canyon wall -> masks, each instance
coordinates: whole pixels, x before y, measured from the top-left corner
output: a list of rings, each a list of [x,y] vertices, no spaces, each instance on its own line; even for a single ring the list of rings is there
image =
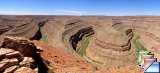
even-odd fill
[[[94,30],[93,30],[91,25],[88,23],[84,21],[74,21],[74,20],[69,22],[67,23],[69,24],[65,25],[65,29],[62,35],[62,40],[67,47],[72,49],[72,47],[75,51],[78,47],[79,48],[83,41],[85,37],[89,36],[94,34]]]
[[[30,21],[30,18],[18,18],[14,17],[16,18],[12,17],[8,17],[10,18],[5,17],[1,17],[0,20],[0,35],[10,30],[15,26],[17,25],[24,24]]]
[[[67,51],[67,49],[63,43],[62,40],[62,35],[64,28],[63,22],[62,24],[60,21],[52,20],[50,21],[49,21],[46,23],[45,24],[42,28],[45,33],[48,44],[49,44],[64,51]]]
[[[85,38],[89,36],[92,36],[88,46],[85,53],[85,57],[94,62],[97,62],[108,67],[115,66],[121,66],[136,65],[137,63],[137,49],[133,43],[132,42],[132,38],[134,38],[134,36],[139,35],[140,37],[139,42],[150,51],[155,54],[155,57],[160,57],[160,34],[158,33],[160,30],[160,17],[134,16],[126,16],[122,17],[116,16],[76,16],[59,16],[49,17],[49,20],[45,18],[47,18],[47,16],[43,19],[44,18],[39,17],[32,18],[28,18],[20,19],[23,17],[18,17],[14,21],[14,17],[10,19],[10,17],[0,18],[0,38],[4,37],[5,36],[15,36],[24,37],[30,39],[37,39],[36,35],[37,36],[40,36],[40,31],[39,27],[42,27],[48,42],[47,43],[57,48],[66,53],[71,54],[77,56],[81,56],[75,52],[82,44]],[[43,20],[47,20],[44,25],[37,25]],[[35,16],[30,16],[33,17]]]
[[[117,66],[124,66],[134,64],[136,63],[137,53],[136,49],[132,48],[131,44],[131,40],[133,36],[133,32],[131,31],[127,33],[126,32],[132,29],[124,28],[125,29],[121,28],[117,28],[115,24],[114,27],[106,24],[102,24],[100,23],[96,25],[93,25],[93,26],[95,30],[95,36],[92,38],[86,51],[86,57],[91,60],[102,64],[108,66],[106,67]]]
[[[57,18],[59,19],[55,19],[48,22],[42,27],[46,35],[46,36],[48,43],[57,48],[58,48],[64,52],[74,55],[79,56],[75,51],[77,47],[78,48],[79,48],[83,41],[85,37],[87,37],[94,34],[94,32],[90,24],[84,21],[74,19],[70,19],[63,21],[61,21],[65,19],[61,19]]]
[[[102,63],[108,67],[113,66],[120,66],[135,65],[137,62],[137,50],[135,46],[132,42],[132,38],[134,38],[134,35],[140,35],[140,37],[141,37],[139,41],[149,50],[153,52],[156,52],[160,44],[159,43],[159,34],[156,32],[159,32],[159,21],[157,16],[157,18],[151,17],[114,17],[92,16],[94,17],[88,16],[81,16],[83,17],[78,17],[74,18],[70,17],[61,18],[61,17],[55,19],[44,25],[44,31],[46,32],[47,38],[49,42],[51,45],[62,49],[60,50],[66,51],[70,53],[75,53],[75,50],[81,46],[84,39],[87,35],[85,35],[85,33],[89,35],[89,34],[94,33],[94,34],[91,39],[88,47],[86,51],[86,57],[91,60]],[[159,53],[156,53],[156,56],[159,57]]]
[[[93,28],[94,28],[96,32],[94,37],[92,38],[88,47],[86,51],[86,56],[87,58],[97,62],[99,62],[107,66],[107,67],[114,66],[123,66],[136,64],[137,54],[136,49],[137,51],[137,49],[134,44],[133,45],[131,38],[132,40],[133,35],[140,35],[140,43],[146,47],[147,49],[148,50],[154,53],[157,58],[159,58],[160,57],[159,43],[159,39],[160,35],[158,32],[160,31],[159,28],[160,20],[159,22],[158,18],[148,17],[137,17],[133,18],[129,17],[115,17],[108,19],[109,18],[96,17],[97,21],[92,21],[94,18],[92,20],[88,20],[91,21],[94,23]],[[130,32],[132,33],[129,33]],[[159,59],[158,60],[160,61]]]
[[[1,35],[0,36],[1,40],[4,36],[17,36],[27,38],[33,40],[31,39],[36,39],[39,35],[40,37],[39,33],[40,35],[40,31],[38,26],[38,22],[37,21],[33,19],[28,19],[30,20],[25,21],[22,23],[16,23],[13,28],[6,32]]]

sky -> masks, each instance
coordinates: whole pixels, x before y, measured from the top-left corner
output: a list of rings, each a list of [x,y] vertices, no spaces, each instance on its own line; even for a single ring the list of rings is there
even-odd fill
[[[0,15],[4,15],[2,14],[9,15],[100,15],[113,16],[117,16],[134,15],[160,15],[160,0],[0,0]]]

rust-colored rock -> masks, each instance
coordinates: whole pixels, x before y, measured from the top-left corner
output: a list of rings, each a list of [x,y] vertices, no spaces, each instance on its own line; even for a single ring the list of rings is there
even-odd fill
[[[0,62],[0,72],[5,69],[11,66],[16,65],[18,64],[18,60],[15,58],[8,60],[6,58],[5,63],[3,60],[1,64]]]
[[[36,68],[36,65],[34,64],[36,64],[34,60],[30,57],[24,57],[23,61],[18,64],[22,67],[23,67]]]
[[[37,73],[37,72],[28,67],[21,67],[21,68],[16,70],[14,73]]]
[[[33,58],[36,54],[37,49],[36,48],[32,42],[26,39],[22,38],[15,38],[11,37],[7,37],[5,38],[4,39],[3,45],[2,47],[4,48],[0,48],[0,73],[14,73],[16,71],[18,73],[18,72],[21,73],[25,73],[23,72],[30,73],[34,73],[38,72],[38,71],[35,60],[33,60]],[[35,69],[35,71],[33,70],[31,69]],[[11,49],[8,49],[9,48]]]
[[[20,57],[20,53],[18,51],[14,51],[14,52],[6,54],[6,58],[11,58],[16,57]]]
[[[6,49],[2,48],[0,50],[0,60],[1,60],[6,57],[6,54],[11,53],[15,50],[10,49]]]
[[[0,39],[0,49],[3,43]]]
[[[3,47],[6,48],[10,48],[20,52],[23,56],[34,57],[37,51],[36,46],[34,46],[33,42],[32,42],[29,40],[24,38],[14,37],[4,37]]]
[[[7,53],[11,53],[15,50],[12,49],[9,49],[1,48],[0,51],[0,55],[9,54]]]
[[[5,73],[12,73],[19,67],[16,65],[14,66],[12,66],[8,68],[3,72]]]

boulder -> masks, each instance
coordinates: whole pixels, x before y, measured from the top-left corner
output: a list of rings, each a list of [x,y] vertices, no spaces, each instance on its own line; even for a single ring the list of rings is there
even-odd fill
[[[18,59],[17,58],[13,58],[9,60],[11,61],[7,64],[10,66],[18,64]]]
[[[36,64],[34,60],[30,57],[24,57],[23,61],[18,64],[23,67],[28,67],[34,69],[32,68],[36,68]]]
[[[22,67],[18,69],[13,73],[38,73],[30,68],[26,67]]]
[[[4,37],[3,47],[6,48],[11,48],[15,50],[20,52],[23,56],[32,57],[34,57],[37,51],[37,49],[33,42],[32,42],[29,40],[24,38],[16,37]]]
[[[15,50],[10,49],[6,49],[2,48],[0,50],[0,59],[1,61],[4,57],[5,59],[6,54],[11,53]]]
[[[0,73],[34,73],[38,72],[38,68],[37,68],[35,60],[32,58],[35,58],[35,56],[37,53],[36,54],[37,50],[37,47],[35,46],[34,45],[30,40],[24,38],[20,38],[16,37],[17,38],[11,37],[5,37],[3,43],[2,42],[3,46],[0,46],[4,48],[0,48]]]
[[[9,60],[7,59],[6,59],[1,62],[0,63],[0,72],[11,66],[16,65],[18,64],[18,60],[15,58]]]
[[[19,67],[16,65],[14,66],[12,66],[8,68],[3,72],[5,73],[12,73]]]
[[[4,66],[8,63],[1,63],[0,66],[0,71],[3,71],[6,67]]]
[[[11,58],[16,57],[20,57],[20,53],[18,51],[14,51],[14,52],[6,54],[6,58]]]

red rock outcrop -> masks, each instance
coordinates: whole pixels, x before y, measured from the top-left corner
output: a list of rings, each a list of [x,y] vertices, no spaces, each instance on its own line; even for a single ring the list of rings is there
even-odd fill
[[[17,38],[11,37],[5,37],[4,40],[3,44],[4,45],[0,46],[4,48],[0,48],[0,72],[7,73],[23,73],[21,72],[26,73],[36,73],[39,71],[35,71],[33,70],[38,68],[37,67],[35,60],[32,58],[35,57],[36,51],[37,50],[33,43],[30,41],[26,39],[22,38],[15,37]]]
[[[20,52],[23,56],[32,57],[34,57],[37,51],[37,49],[33,42],[32,42],[29,40],[24,38],[16,37],[4,37],[4,41],[2,46],[5,48],[10,48]]]

